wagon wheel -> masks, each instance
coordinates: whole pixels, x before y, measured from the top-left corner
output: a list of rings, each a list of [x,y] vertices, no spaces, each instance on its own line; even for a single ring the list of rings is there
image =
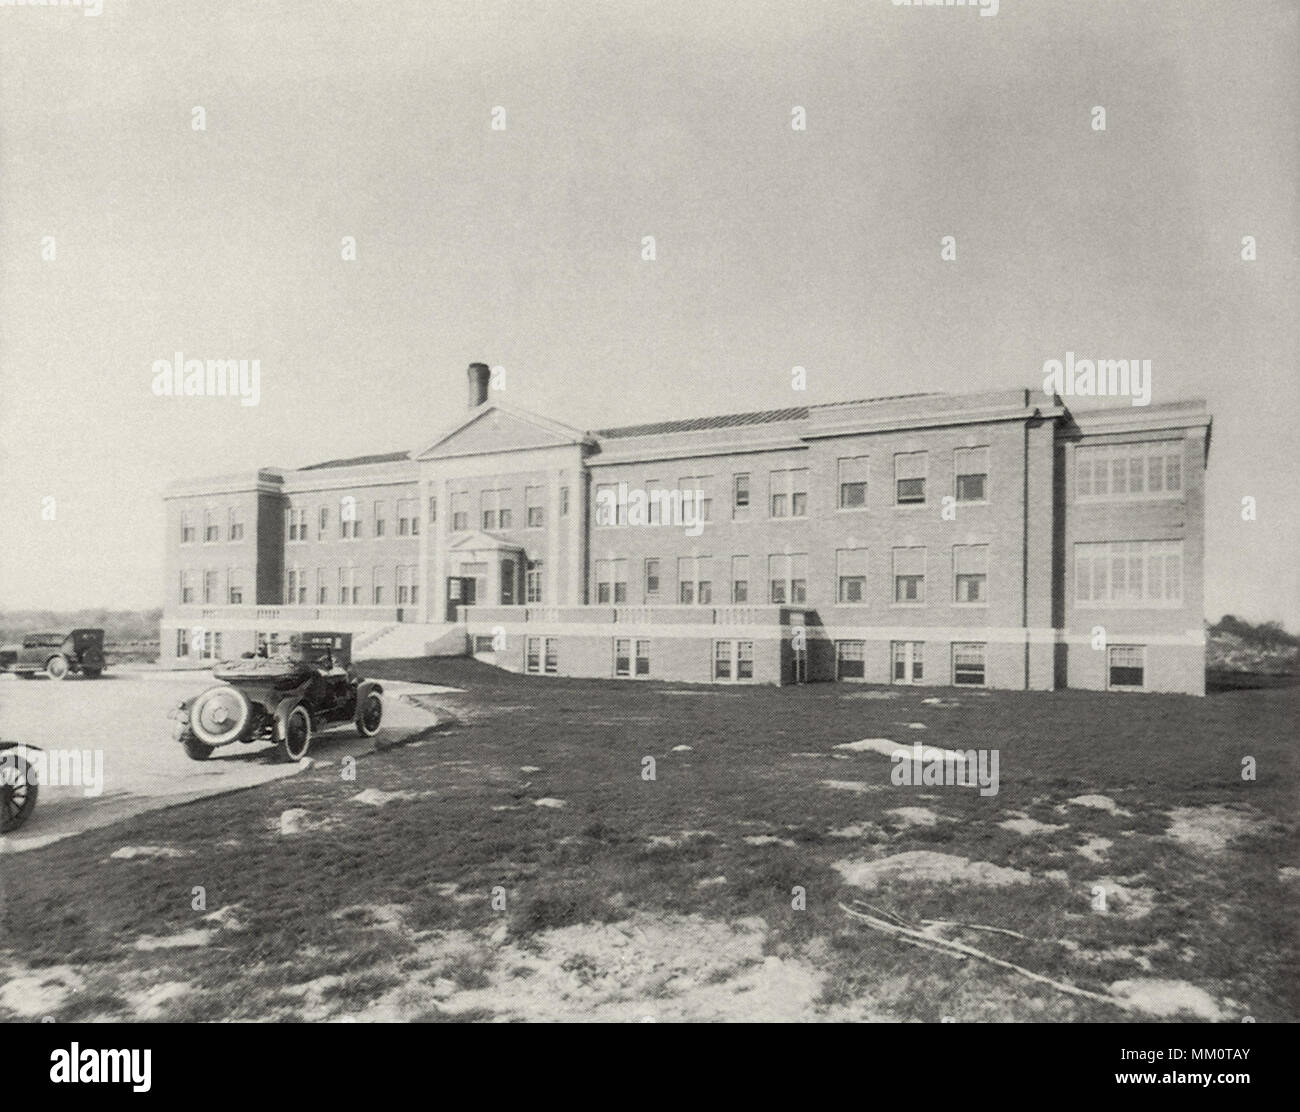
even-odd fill
[[[281,753],[286,759],[296,762],[305,758],[310,748],[312,737],[310,717],[305,707],[298,705],[291,710],[285,723],[285,735],[280,744]]]
[[[6,833],[18,829],[29,817],[37,801],[38,787],[26,761],[16,756],[0,758],[0,833]]]
[[[381,696],[376,692],[371,691],[366,695],[356,720],[357,730],[362,737],[373,737],[379,730],[383,713],[383,704]]]
[[[61,654],[56,654],[49,659],[46,663],[45,669],[48,676],[51,680],[62,680],[67,676],[69,669],[69,665],[67,659]]]

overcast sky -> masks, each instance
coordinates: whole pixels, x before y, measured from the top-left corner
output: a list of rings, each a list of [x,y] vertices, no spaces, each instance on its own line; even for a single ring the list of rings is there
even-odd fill
[[[475,359],[506,367],[506,400],[584,428],[914,391],[1041,385],[1043,361],[1065,355],[1152,360],[1154,402],[1203,396],[1214,415],[1207,512],[1207,615],[1230,611],[1300,627],[1297,230],[1298,10],[1291,0],[1001,0],[998,11],[895,6],[890,0],[802,3],[593,0],[503,3],[103,0],[103,10],[0,7],[0,511],[0,606],[148,606],[162,603],[162,489],[171,479],[421,446],[465,411],[464,365]],[[260,359],[261,401],[153,396],[152,364],[180,350],[188,357]],[[807,393],[791,391],[793,366],[807,368]],[[1257,521],[1241,521],[1242,497],[1257,499]],[[956,237],[956,262],[939,258],[944,235]],[[1241,260],[1244,235],[1256,237],[1257,261]],[[356,237],[356,261],[341,259],[342,237]],[[642,260],[642,237],[653,235],[657,259]],[[1105,107],[1106,131],[1092,129],[1093,106]],[[806,109],[806,131],[791,128],[793,107]]]

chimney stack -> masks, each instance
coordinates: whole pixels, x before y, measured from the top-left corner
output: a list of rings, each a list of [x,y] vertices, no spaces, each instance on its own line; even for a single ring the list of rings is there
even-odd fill
[[[483,405],[487,401],[491,372],[487,364],[476,362],[469,364],[467,372],[468,382],[468,403],[470,412]]]

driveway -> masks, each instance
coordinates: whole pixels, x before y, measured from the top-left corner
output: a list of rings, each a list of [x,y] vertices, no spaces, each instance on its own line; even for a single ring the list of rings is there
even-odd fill
[[[164,672],[143,670],[113,670],[95,681],[73,676],[61,682],[0,676],[0,739],[52,750],[81,750],[88,769],[83,784],[102,758],[102,795],[78,785],[42,784],[36,810],[21,831],[0,837],[0,853],[32,849],[143,812],[295,775],[304,766],[277,762],[275,746],[238,744],[218,750],[208,762],[190,761],[172,738],[172,722],[165,716],[180,700],[215,682],[208,671]],[[384,724],[375,739],[360,738],[352,727],[340,725],[314,738],[310,758],[319,763],[359,755],[391,745],[436,724],[436,716],[410,701],[409,696],[453,692],[459,689],[384,680],[385,704]]]

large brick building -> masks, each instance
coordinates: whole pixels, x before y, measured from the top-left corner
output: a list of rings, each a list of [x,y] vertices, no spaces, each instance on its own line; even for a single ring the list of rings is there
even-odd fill
[[[232,656],[301,628],[351,629],[358,656],[472,653],[508,669],[546,674],[765,683],[836,680],[1049,689],[1063,686],[1204,693],[1203,484],[1211,421],[1202,402],[1073,412],[1057,396],[1020,389],[965,395],[912,395],[586,431],[490,400],[487,366],[469,367],[470,409],[456,425],[419,450],[174,483],[168,490],[163,657],[175,663]]]

